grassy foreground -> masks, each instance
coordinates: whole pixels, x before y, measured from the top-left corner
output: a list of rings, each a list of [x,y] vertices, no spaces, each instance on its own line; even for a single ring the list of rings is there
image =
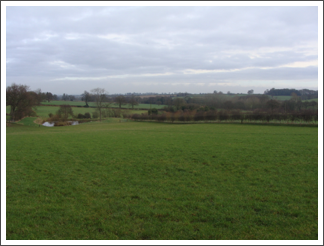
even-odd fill
[[[155,239],[209,240],[224,239],[291,239],[318,239],[318,129],[313,127],[271,126],[220,124],[167,124],[135,122],[118,123],[114,120],[88,123],[72,126],[47,128],[33,124],[25,119],[26,125],[15,124],[7,128],[6,143],[6,198],[6,239],[84,239]]]

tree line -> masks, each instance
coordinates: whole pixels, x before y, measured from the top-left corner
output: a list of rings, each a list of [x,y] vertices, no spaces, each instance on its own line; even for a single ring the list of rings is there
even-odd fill
[[[243,96],[230,96],[218,93],[208,94],[193,97],[186,93],[181,97],[160,96],[141,98],[133,94],[127,96],[119,95],[109,96],[103,88],[95,88],[89,92],[85,90],[82,95],[82,99],[85,103],[85,107],[89,107],[89,102],[95,102],[97,112],[100,120],[104,117],[119,114],[108,110],[112,103],[118,104],[120,110],[122,105],[129,104],[133,108],[140,103],[161,104],[165,105],[164,110],[170,113],[175,113],[179,111],[189,111],[206,112],[216,110],[224,110],[228,111],[235,110],[239,110],[252,111],[257,109],[267,111],[275,112],[280,110],[286,113],[291,113],[296,111],[309,110],[313,110],[317,109],[317,101],[302,101],[301,98],[295,91],[291,93],[291,99],[283,101],[276,100],[267,95],[255,95],[251,94]],[[6,94],[6,105],[10,105],[10,115],[11,120],[17,120],[27,116],[36,116],[36,112],[32,109],[46,99],[48,102],[58,97],[49,92],[43,93],[40,90],[36,91],[30,91],[28,86],[13,84],[7,87]],[[73,98],[66,94],[62,94],[67,99],[72,100]],[[153,111],[147,113],[154,115]]]
[[[302,100],[317,98],[318,98],[318,91],[306,89],[299,90],[293,89],[283,88],[285,89],[277,89],[273,88],[269,90],[267,89],[264,93],[265,95],[272,96],[289,96],[293,93],[301,97]]]
[[[218,109],[231,110],[237,109],[240,110],[247,110],[249,111],[257,109],[269,109],[273,110],[282,108],[287,112],[295,111],[295,110],[299,111],[303,109],[317,109],[317,101],[302,101],[302,99],[292,92],[291,99],[281,101],[273,99],[266,95],[250,95],[229,97],[225,95],[216,94],[212,94],[206,95],[199,97],[193,97],[175,98],[168,103],[164,110],[170,112],[175,112],[179,110],[205,110],[205,111]]]
[[[294,95],[301,100],[313,99],[318,97],[318,91],[316,91],[305,89],[301,90],[291,89],[277,89],[273,88],[265,91],[263,95],[260,94],[254,95],[252,89],[248,90],[248,94],[243,96],[238,95],[228,92],[226,95],[221,92],[214,91],[214,94],[203,94],[199,96],[193,96],[188,93],[178,93],[176,97],[172,97],[167,95],[161,96],[157,95],[149,97],[140,97],[134,94],[129,93],[126,95],[106,95],[107,101],[117,104],[120,108],[128,103],[133,109],[135,105],[142,104],[146,104],[167,105],[166,110],[179,110],[180,108],[184,109],[188,107],[192,109],[204,105],[211,108],[228,109],[233,109],[233,108],[245,110],[252,110],[256,108],[264,108],[266,102],[273,98],[273,96],[290,96]],[[85,91],[80,97],[85,103],[85,107],[89,107],[88,102],[96,102],[95,96],[91,92]],[[64,93],[60,99],[74,101],[76,96],[69,95]],[[290,107],[302,107],[301,102],[294,106],[290,102]],[[228,96],[232,94],[232,98]]]
[[[239,110],[220,110],[198,111],[196,110],[192,111],[180,110],[176,112],[167,112],[160,114],[156,113],[150,114],[135,114],[124,116],[127,118],[132,119],[136,121],[157,121],[161,122],[168,121],[173,123],[176,122],[191,122],[195,121],[210,122],[239,122],[243,124],[245,122],[260,122],[269,123],[275,121],[281,123],[292,123],[297,122],[316,123],[318,120],[318,114],[316,110],[304,110],[286,113],[279,110],[274,111],[257,109],[251,112],[246,112]]]

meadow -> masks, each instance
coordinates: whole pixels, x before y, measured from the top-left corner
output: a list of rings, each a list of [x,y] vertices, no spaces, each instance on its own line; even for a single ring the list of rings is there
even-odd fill
[[[83,123],[75,126],[46,128],[32,123],[35,118],[25,118],[18,124],[12,124],[6,128],[6,239],[85,240],[116,240],[145,240],[191,240],[248,239],[268,240],[318,240],[318,127],[250,125],[232,124],[178,124],[139,122],[118,123],[118,119],[109,119],[102,122]]]

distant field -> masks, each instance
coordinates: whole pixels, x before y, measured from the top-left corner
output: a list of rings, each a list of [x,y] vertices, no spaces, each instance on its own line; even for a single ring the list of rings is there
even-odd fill
[[[65,105],[63,104],[74,106],[84,106],[86,102],[82,101],[51,101],[49,102],[42,102],[43,105]],[[150,107],[152,108],[162,109],[165,105],[159,105],[153,104],[150,106],[150,104],[141,104],[134,106],[134,109],[144,108],[145,109],[150,109]],[[132,109],[131,105],[127,104],[126,105],[122,105],[122,108]],[[116,108],[120,107],[116,104],[111,103],[110,106],[110,107],[114,107]],[[88,105],[91,106],[96,106],[95,102],[89,102]]]
[[[199,95],[201,94],[188,95],[188,97],[197,98],[201,98],[213,96],[220,96],[226,98],[230,98],[238,96],[246,96],[243,94],[239,94],[229,95],[225,94],[219,95],[220,94],[215,94],[209,93],[211,94],[205,94]],[[183,98],[185,97],[180,97]]]
[[[269,96],[269,98],[278,100],[282,101],[291,99],[291,96]],[[244,96],[248,96],[248,94],[238,94],[230,95],[224,94],[222,95],[226,98],[227,96],[228,98]],[[305,101],[316,101],[319,99],[311,99],[309,100],[302,100]],[[194,95],[194,97],[203,97],[206,95]],[[253,95],[259,96],[262,94],[255,94]],[[208,94],[211,95],[213,94]]]
[[[59,107],[60,106],[40,106],[36,107],[36,112],[39,117],[44,118],[42,119],[48,118],[50,113],[54,114],[58,111]],[[78,115],[79,113],[84,114],[88,111],[91,115],[94,111],[95,113],[95,108],[88,108],[78,107],[74,107],[72,108],[74,115]],[[123,112],[127,114],[135,114],[135,113],[139,114],[143,113],[147,113],[147,110],[134,110],[122,109],[122,113]],[[6,113],[10,113],[10,106],[7,106],[6,109]],[[11,116],[7,116],[7,120],[9,120]]]
[[[48,101],[44,102],[44,101],[40,103],[43,105],[63,105],[80,106],[84,106],[85,104],[85,102],[83,101],[64,101],[58,100],[60,101],[54,101],[46,102]],[[95,103],[91,102],[89,102],[88,105],[91,106],[95,106]]]
[[[282,100],[282,101],[285,100],[290,100],[291,98],[291,96],[274,96],[273,99]],[[319,98],[314,98],[316,99],[302,100],[303,101],[316,101],[317,103],[318,99]]]
[[[288,100],[292,97],[290,96],[272,96],[274,97],[268,96],[273,99],[282,100],[282,101],[284,100]]]
[[[14,124],[6,128],[6,240],[115,240],[252,240],[318,240],[318,131],[316,127],[266,126],[231,124],[167,124],[136,122],[119,123],[118,119],[112,119],[102,122],[85,123],[75,126],[49,128],[32,124],[32,119],[25,118],[22,125]]]
[[[309,102],[314,101],[318,102],[318,98],[313,98],[315,99],[302,100],[304,101],[308,101]]]

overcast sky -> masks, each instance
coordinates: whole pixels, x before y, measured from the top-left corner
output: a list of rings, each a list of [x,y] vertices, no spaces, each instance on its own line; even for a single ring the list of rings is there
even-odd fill
[[[6,86],[16,83],[29,85],[32,90],[40,89],[44,92],[49,91],[56,94],[79,94],[97,87],[105,88],[108,93],[146,92],[170,92],[209,93],[215,90],[224,92],[245,93],[251,88],[257,93],[263,93],[265,89],[277,88],[318,89],[318,7],[193,7],[28,7],[6,6]]]

